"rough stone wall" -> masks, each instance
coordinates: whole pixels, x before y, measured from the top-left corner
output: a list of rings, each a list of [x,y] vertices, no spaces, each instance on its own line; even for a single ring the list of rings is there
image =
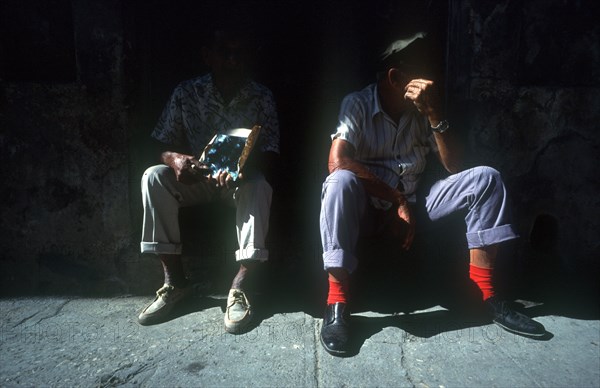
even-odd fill
[[[182,19],[183,5],[208,9],[226,7],[219,2],[140,2],[76,0],[3,1],[0,5],[0,68],[0,152],[2,176],[0,218],[0,294],[63,292],[92,293],[149,291],[160,279],[160,267],[137,254],[141,213],[138,182],[142,171],[150,163],[144,150],[145,141],[174,83],[197,73],[189,28],[203,19],[202,11]],[[518,227],[525,243],[520,253],[531,271],[544,267],[551,273],[583,274],[592,284],[599,278],[599,188],[598,160],[600,109],[600,29],[593,1],[532,0],[468,1],[449,0],[447,89],[454,127],[462,128],[471,148],[473,163],[490,165],[501,171],[511,191]],[[292,217],[296,225],[289,238],[274,242],[282,256],[296,255],[302,266],[309,260],[319,261],[318,200],[328,143],[342,95],[373,80],[358,52],[368,48],[368,25],[360,22],[369,17],[369,5],[361,1],[321,3],[290,2],[275,9],[272,3],[256,0],[247,6],[276,23],[264,27],[272,38],[271,27],[283,33],[266,47],[266,69],[262,75],[279,100],[285,166],[305,183],[282,185],[286,201],[296,194],[299,209],[278,208],[283,215],[274,223],[284,230]],[[55,64],[34,65],[41,60],[35,54],[17,76],[8,76],[8,64],[18,45],[10,45],[11,36],[3,29],[23,26],[38,37],[36,50]],[[386,13],[385,1],[373,5],[373,13]],[[71,23],[71,27],[54,32],[56,21]],[[71,16],[55,15],[62,8]],[[63,39],[72,36],[71,48]],[[38,77],[26,78],[37,70]],[[63,60],[54,60],[57,51]]]
[[[532,272],[549,270],[568,276],[588,277],[592,283],[598,279],[600,256],[600,199],[600,175],[598,169],[600,141],[600,30],[597,7],[590,1],[533,0],[526,2],[506,0],[502,1],[452,1],[448,76],[451,94],[455,99],[453,110],[467,127],[474,162],[488,164],[501,171],[511,191],[519,228],[525,244],[523,254]]]
[[[4,294],[54,292],[120,292],[125,289],[121,271],[131,252],[131,235],[128,193],[128,138],[123,100],[124,52],[123,30],[119,1],[98,2],[78,0],[65,3],[68,11],[72,12],[75,52],[76,78],[69,83],[35,79],[35,74],[25,74],[16,79],[3,80],[0,120],[2,152],[0,165],[3,179],[1,217],[0,292]],[[27,2],[7,11],[15,12],[24,6],[30,29],[43,29],[55,22],[44,13],[45,2]]]

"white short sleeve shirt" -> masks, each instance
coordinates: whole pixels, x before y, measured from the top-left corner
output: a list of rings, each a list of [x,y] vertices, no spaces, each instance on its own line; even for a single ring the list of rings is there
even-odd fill
[[[372,84],[360,91],[352,93],[344,98],[340,110],[338,126],[336,132],[332,135],[332,139],[340,138],[347,141],[355,147],[355,159],[367,167],[384,182],[396,189],[401,181],[404,191],[409,200],[414,200],[414,193],[417,188],[420,175],[425,170],[427,154],[431,151],[437,152],[437,145],[427,119],[415,109],[406,112],[401,116],[398,125],[381,109],[376,84]]]

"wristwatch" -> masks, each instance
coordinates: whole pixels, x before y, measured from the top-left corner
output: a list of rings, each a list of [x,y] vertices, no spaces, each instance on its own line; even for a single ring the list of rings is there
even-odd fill
[[[438,125],[434,127],[433,125],[431,128],[432,130],[437,133],[442,133],[446,131],[449,127],[449,124],[447,120],[442,120],[440,121],[439,121]]]

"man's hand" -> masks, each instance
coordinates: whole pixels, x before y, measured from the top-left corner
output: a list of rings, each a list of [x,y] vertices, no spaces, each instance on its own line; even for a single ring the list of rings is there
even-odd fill
[[[210,174],[210,170],[207,166],[200,163],[197,159],[190,155],[172,152],[164,152],[161,157],[163,162],[174,170],[177,181],[186,184],[193,184],[203,180],[210,179],[206,176]]]
[[[413,102],[419,112],[427,117],[431,123],[437,123],[441,118],[439,95],[436,86],[433,81],[424,79],[413,79],[406,85],[405,90],[404,98]]]
[[[414,238],[415,230],[414,223],[411,217],[411,212],[407,201],[404,201],[399,204],[397,211],[398,216],[406,225],[406,231],[405,240],[402,246],[402,249],[409,250],[412,244]]]
[[[219,171],[216,177],[214,178],[210,178],[215,180],[216,187],[221,188],[225,187],[229,189],[236,187],[239,185],[239,179],[243,179],[241,173],[237,181],[234,181],[230,174],[227,172],[223,171]]]

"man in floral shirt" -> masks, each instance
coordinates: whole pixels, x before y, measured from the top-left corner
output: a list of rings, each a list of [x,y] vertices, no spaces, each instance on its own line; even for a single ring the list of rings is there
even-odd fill
[[[178,211],[180,207],[202,204],[225,199],[236,205],[236,226],[239,245],[235,255],[240,267],[229,292],[225,317],[225,329],[232,333],[242,332],[252,318],[252,310],[244,288],[245,280],[257,263],[268,260],[268,251],[265,246],[265,238],[268,231],[272,189],[265,177],[265,166],[273,166],[279,153],[279,127],[274,99],[269,89],[249,79],[247,73],[248,47],[241,32],[233,30],[221,30],[215,32],[211,43],[203,48],[203,56],[210,69],[209,74],[183,82],[176,87],[151,136],[162,144],[161,164],[148,168],[142,178],[144,216],[141,252],[157,254],[163,265],[165,280],[154,301],[141,312],[138,319],[141,324],[148,325],[165,321],[175,304],[187,296],[189,289],[182,266]],[[261,125],[260,136],[242,177],[235,181],[228,172],[220,171],[213,176],[196,173],[203,167],[197,159],[206,145],[217,132],[237,128],[251,128],[256,125]]]

